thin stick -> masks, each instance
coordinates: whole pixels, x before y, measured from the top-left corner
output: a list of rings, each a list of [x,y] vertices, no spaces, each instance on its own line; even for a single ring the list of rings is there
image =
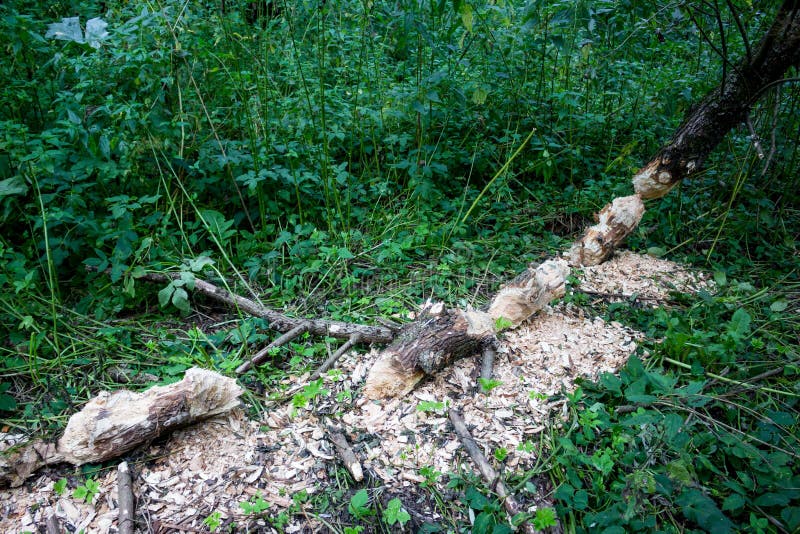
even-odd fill
[[[130,470],[127,462],[124,461],[119,464],[117,471],[118,481],[118,503],[119,507],[118,530],[118,534],[134,534],[134,519],[135,509],[134,498],[132,488],[132,482]]]
[[[54,512],[47,517],[45,526],[46,530],[46,534],[62,534],[62,530],[58,519]]]
[[[494,360],[496,353],[494,348],[490,342],[483,349],[483,356],[481,370],[481,377],[485,380],[489,380],[492,378],[493,370],[493,366]]]
[[[334,353],[324,362],[320,366],[311,376],[308,380],[312,381],[317,379],[338,361],[338,359],[360,341],[360,334],[354,334]]]
[[[242,374],[248,371],[251,367],[259,365],[269,356],[271,351],[276,348],[284,345],[309,330],[309,325],[306,323],[302,323],[291,330],[283,334],[261,350],[249,360],[241,364],[236,370],[236,374]]]
[[[328,429],[328,434],[329,438],[334,445],[340,458],[357,483],[364,479],[363,472],[361,465],[351,448],[345,436],[341,431],[331,425]]]
[[[329,336],[342,339],[348,339],[356,333],[361,335],[361,342],[368,343],[390,343],[395,337],[393,329],[381,326],[373,326],[329,320],[294,318],[262,306],[254,301],[240,296],[199,278],[195,278],[195,290],[215,300],[233,308],[241,310],[253,316],[259,317],[267,320],[271,329],[281,332],[287,332],[302,324],[307,325],[308,330],[311,334],[319,336]],[[145,273],[136,279],[154,282],[165,282],[181,278],[179,273]]]
[[[506,510],[512,518],[520,513],[520,506],[514,497],[508,491],[495,470],[490,464],[478,447],[474,439],[469,432],[462,417],[454,408],[450,408],[449,413],[449,417],[462,444],[479,470],[485,480],[501,499]],[[533,534],[536,532],[532,525],[524,522],[519,525],[527,534]]]

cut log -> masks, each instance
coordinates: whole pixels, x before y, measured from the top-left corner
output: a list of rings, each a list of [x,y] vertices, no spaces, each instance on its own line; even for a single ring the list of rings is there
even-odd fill
[[[141,393],[119,390],[112,393],[105,391],[89,401],[83,409],[71,417],[64,432],[56,443],[34,441],[0,457],[0,485],[19,486],[35,470],[45,465],[63,462],[79,465],[106,461],[121,455],[168,432],[192,423],[230,410],[238,405],[242,390],[233,379],[225,377],[215,372],[197,368],[188,369],[182,381],[164,386],[155,386]]]
[[[603,208],[596,216],[597,224],[587,229],[583,237],[574,243],[568,254],[570,264],[576,266],[589,266],[598,265],[610,257],[613,252],[638,225],[644,213],[644,205],[641,198],[637,195],[617,198]]]
[[[371,369],[366,382],[364,393],[368,398],[379,398],[406,395],[426,375],[430,375],[456,359],[477,353],[485,343],[494,339],[497,320],[504,319],[514,327],[555,299],[564,295],[566,278],[570,270],[563,260],[550,260],[535,268],[530,268],[498,292],[487,312],[472,310],[447,310],[440,304],[424,310],[416,321],[403,327],[392,344],[383,351]]]
[[[504,320],[512,323],[506,327],[516,327],[543,308],[553,300],[564,296],[566,279],[569,274],[569,266],[562,260],[553,259],[544,262],[537,267],[531,266],[509,283],[500,289],[493,299],[488,311],[493,321]]]

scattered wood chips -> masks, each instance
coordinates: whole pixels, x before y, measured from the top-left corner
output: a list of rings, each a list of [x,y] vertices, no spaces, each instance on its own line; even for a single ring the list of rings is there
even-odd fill
[[[292,505],[292,499],[304,491],[312,496],[342,488],[346,475],[326,431],[332,425],[342,429],[363,468],[367,487],[382,487],[384,496],[398,496],[416,523],[441,519],[420,485],[433,471],[445,475],[434,484],[444,498],[458,498],[446,489],[447,474],[475,471],[449,424],[444,405],[458,407],[475,439],[489,459],[498,448],[507,451],[502,470],[511,471],[533,467],[537,459],[524,443],[536,443],[552,410],[564,407],[564,402],[548,402],[549,396],[574,389],[574,379],[618,370],[633,352],[642,335],[616,322],[608,323],[572,305],[561,303],[545,310],[500,340],[494,365],[494,385],[488,393],[477,388],[481,357],[461,359],[420,385],[408,398],[370,402],[358,393],[379,350],[363,354],[352,351],[341,358],[335,370],[323,376],[324,392],[298,408],[290,401],[270,407],[259,422],[248,420],[240,409],[185,429],[128,457],[133,472],[139,529],[156,532],[208,531],[202,520],[218,511],[223,531],[232,521],[260,532],[273,532],[264,520],[247,518],[239,504],[258,495],[271,504],[267,514],[273,518]],[[73,468],[45,469],[20,488],[0,491],[0,532],[37,531],[53,513],[72,531],[91,533],[116,532],[117,510],[116,470],[114,465],[96,477],[100,490],[90,505],[74,499],[70,488],[60,496],[53,490],[57,479],[68,477],[73,487],[81,482]],[[670,291],[695,292],[707,286],[707,279],[668,261],[621,251],[612,261],[582,270],[580,290],[628,300],[635,295],[657,305],[667,299]],[[317,518],[296,513],[285,528],[286,533],[328,531],[324,523],[339,524],[339,509]],[[304,383],[309,375],[286,379],[288,389]],[[14,436],[0,434],[0,449],[14,444]]]

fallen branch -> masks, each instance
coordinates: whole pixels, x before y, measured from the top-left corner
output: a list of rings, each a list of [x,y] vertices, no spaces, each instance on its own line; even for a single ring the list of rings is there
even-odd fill
[[[501,500],[510,517],[514,519],[521,512],[521,508],[515,498],[510,494],[496,471],[490,464],[478,447],[474,439],[471,435],[462,417],[454,408],[450,408],[449,417],[462,444],[477,467],[486,482],[495,492]],[[525,533],[535,534],[536,530],[528,522],[524,522],[519,525]]]
[[[351,448],[344,434],[339,430],[332,426],[328,428],[328,434],[329,438],[334,445],[339,456],[345,466],[351,474],[356,482],[360,482],[364,480],[363,471],[361,465]]]
[[[134,534],[134,517],[135,511],[134,498],[132,488],[132,480],[128,462],[123,462],[119,464],[117,471],[118,475],[118,507],[119,511],[118,522],[118,534]]]
[[[241,310],[253,316],[267,320],[271,329],[281,332],[287,332],[305,324],[309,333],[319,336],[327,336],[344,339],[348,339],[355,334],[360,334],[362,343],[390,343],[394,337],[394,331],[390,328],[382,326],[373,326],[329,320],[294,318],[263,306],[251,300],[232,293],[226,290],[199,278],[194,279],[194,290],[230,307]],[[166,282],[172,280],[180,279],[180,273],[144,273],[136,279],[154,282]]]
[[[355,334],[332,354],[328,359],[323,362],[317,370],[313,373],[309,379],[310,382],[316,380],[339,360],[338,359],[348,351],[356,344],[360,341],[360,335]]]
[[[483,349],[483,357],[482,361],[480,377],[485,380],[489,380],[492,378],[493,370],[493,366],[494,360],[496,353],[495,348],[491,344],[487,344]]]
[[[246,372],[252,367],[261,364],[270,354],[272,350],[282,346],[299,336],[308,331],[309,328],[307,323],[303,322],[291,330],[285,333],[262,349],[249,360],[241,364],[236,370],[236,374],[242,374]]]
[[[72,415],[62,436],[54,443],[37,440],[7,452],[0,457],[0,485],[20,486],[31,473],[44,466],[62,462],[67,462],[77,466],[89,463],[100,463],[116,457],[175,429],[230,410],[238,405],[242,390],[234,380],[204,369],[188,369],[182,381],[164,386],[155,386],[141,393],[119,390],[112,393],[104,391],[88,402],[81,411]]]
[[[56,517],[55,511],[48,516],[46,521],[45,528],[46,534],[62,534],[63,531],[57,516]]]

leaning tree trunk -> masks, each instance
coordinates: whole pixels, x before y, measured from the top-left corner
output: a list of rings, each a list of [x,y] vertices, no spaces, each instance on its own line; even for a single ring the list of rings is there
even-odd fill
[[[764,93],[765,89],[779,81],[790,67],[800,65],[800,0],[786,0],[779,9],[774,22],[753,53],[731,68],[730,72],[717,88],[710,92],[679,128],[669,143],[644,167],[632,178],[636,192],[644,199],[662,197],[679,181],[699,171],[707,157],[731,129],[743,122],[752,106]]]
[[[709,93],[679,128],[669,143],[632,178],[636,195],[617,198],[603,208],[596,217],[598,223],[587,230],[565,255],[572,266],[595,265],[605,261],[638,225],[644,212],[643,199],[658,198],[664,195],[681,180],[700,170],[706,158],[732,128],[744,121],[751,107],[771,85],[778,83],[789,68],[800,64],[800,0],[785,0],[771,26],[753,53],[736,64],[718,87]],[[420,379],[444,367],[456,358],[479,353],[482,346],[493,339],[498,321],[514,327],[564,292],[564,283],[569,271],[565,263],[551,260],[536,268],[531,268],[499,291],[487,312],[438,309],[438,314],[426,313],[413,323],[406,326],[391,345],[385,349],[371,370],[365,388],[365,395],[373,398],[403,395],[411,390]]]

